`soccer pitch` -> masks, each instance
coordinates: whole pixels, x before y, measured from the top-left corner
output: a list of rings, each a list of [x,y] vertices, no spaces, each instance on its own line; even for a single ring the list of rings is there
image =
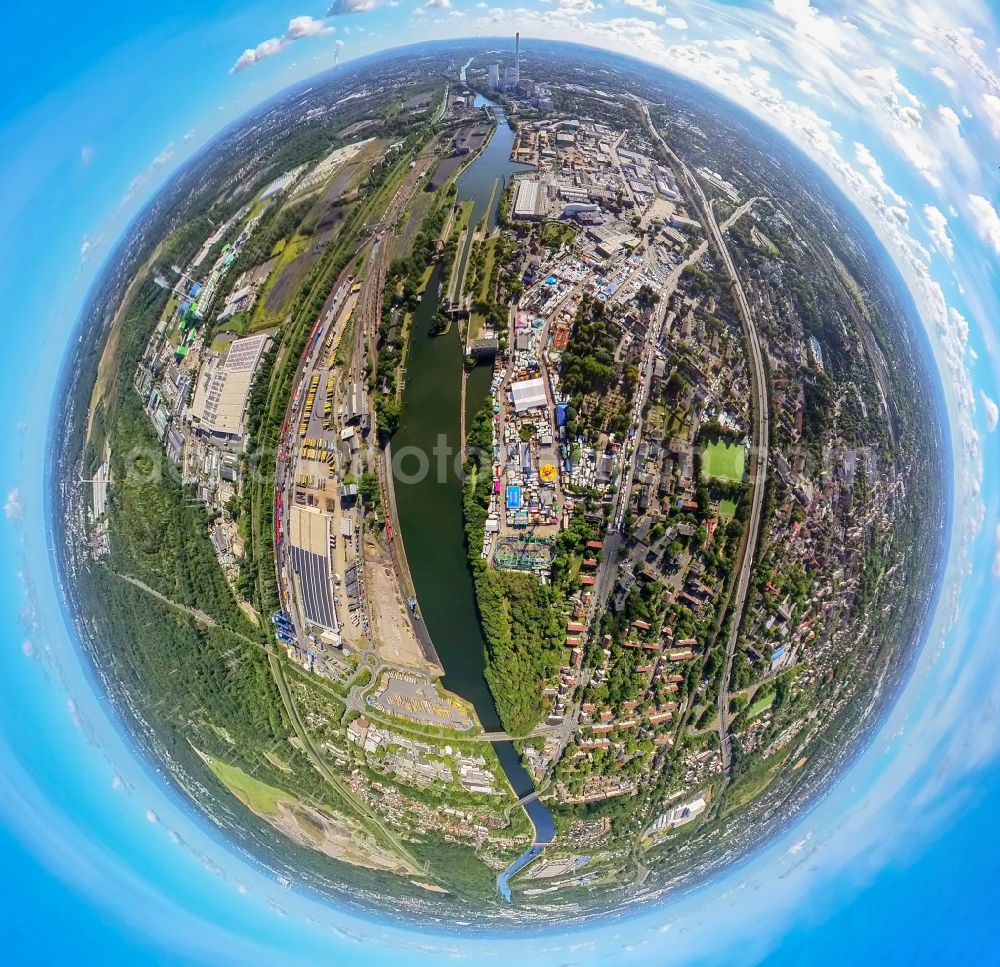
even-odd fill
[[[719,479],[735,482],[743,481],[745,458],[745,450],[743,446],[738,444],[729,444],[718,439],[707,445],[702,456],[702,476],[706,479]]]

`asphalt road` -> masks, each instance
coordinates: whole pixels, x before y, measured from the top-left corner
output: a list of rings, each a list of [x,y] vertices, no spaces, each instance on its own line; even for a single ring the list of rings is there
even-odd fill
[[[731,762],[731,743],[729,733],[729,682],[760,529],[767,470],[767,458],[769,442],[769,417],[764,366],[764,356],[748,300],[712,208],[701,186],[683,161],[668,147],[652,124],[647,105],[639,101],[648,128],[660,148],[682,173],[686,188],[731,281],[733,293],[742,322],[751,374],[752,443],[749,470],[751,481],[751,510],[738,558],[734,591],[730,600],[730,634],[727,642],[723,681],[718,700],[719,727],[723,770],[728,773]]]

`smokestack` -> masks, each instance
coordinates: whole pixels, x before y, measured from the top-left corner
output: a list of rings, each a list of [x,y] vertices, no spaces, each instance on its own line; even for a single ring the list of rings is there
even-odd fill
[[[515,37],[515,59],[514,76],[513,80],[515,89],[520,86],[520,62],[519,39],[519,32],[516,32]]]

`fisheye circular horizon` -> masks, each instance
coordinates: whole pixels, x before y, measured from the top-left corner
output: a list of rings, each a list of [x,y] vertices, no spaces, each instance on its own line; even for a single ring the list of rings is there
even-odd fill
[[[138,219],[87,311],[56,414],[55,519],[73,522],[58,553],[77,630],[134,739],[218,826],[289,884],[295,882],[386,915],[489,926],[588,919],[659,900],[721,871],[776,834],[833,780],[906,683],[936,597],[947,507],[933,376],[871,248],[832,193],[827,198],[784,147],[690,85],[672,84],[617,57],[524,44],[516,37],[513,67],[475,66],[475,48],[452,44],[385,55],[280,96],[201,151]],[[604,84],[595,94],[575,82],[582,66]],[[910,359],[909,372],[892,374],[885,358]]]
[[[996,688],[984,634],[994,607],[996,504],[990,203],[972,149],[987,136],[958,63],[989,87],[982,44],[943,18],[911,40],[944,97],[963,92],[962,109],[934,105],[911,60],[870,65],[883,21],[804,5],[732,13],[733,39],[699,42],[697,18],[646,12],[684,40],[666,44],[639,20],[563,6],[541,12],[566,26],[576,45],[533,39],[533,13],[490,13],[518,36],[463,40],[442,21],[416,46],[349,57],[347,18],[388,16],[380,6],[293,19],[282,37],[245,49],[226,74],[261,104],[160,153],[100,230],[84,236],[80,277],[41,312],[53,324],[23,358],[38,361],[4,387],[18,420],[6,509],[19,631],[5,658],[26,712],[3,720],[4,760],[18,793],[3,805],[7,829],[82,902],[128,926],[127,937],[100,936],[111,958],[165,953],[191,960],[314,962],[318,956],[425,963],[448,957],[647,961],[795,959],[861,901],[900,917],[910,880],[883,874],[895,858],[944,857],[952,816],[972,818],[995,777],[993,738],[962,710],[989,706]],[[287,79],[274,65],[294,46],[324,43],[328,69]],[[638,60],[593,48],[594,30],[641,39]],[[794,105],[773,58],[800,45],[795,88],[812,106]],[[895,164],[864,128],[888,104]],[[83,179],[104,150],[88,142],[78,154]],[[837,57],[856,85],[833,96]],[[26,305],[46,306],[44,290],[28,282]],[[457,9],[428,3],[413,24]],[[948,14],[989,25],[973,4]],[[851,103],[852,123],[821,116]],[[648,63],[668,50],[673,74]],[[807,69],[805,49],[833,59]],[[769,29],[743,36],[740,17]],[[933,29],[948,43],[922,51]]]

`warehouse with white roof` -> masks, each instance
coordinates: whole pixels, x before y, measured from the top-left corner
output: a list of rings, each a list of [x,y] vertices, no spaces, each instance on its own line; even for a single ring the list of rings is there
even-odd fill
[[[512,383],[511,388],[512,399],[515,412],[519,414],[532,409],[545,406],[547,401],[544,382],[541,377]]]
[[[521,180],[518,184],[514,202],[513,215],[514,219],[536,220],[542,217],[545,209],[544,198],[544,186],[538,180]]]

